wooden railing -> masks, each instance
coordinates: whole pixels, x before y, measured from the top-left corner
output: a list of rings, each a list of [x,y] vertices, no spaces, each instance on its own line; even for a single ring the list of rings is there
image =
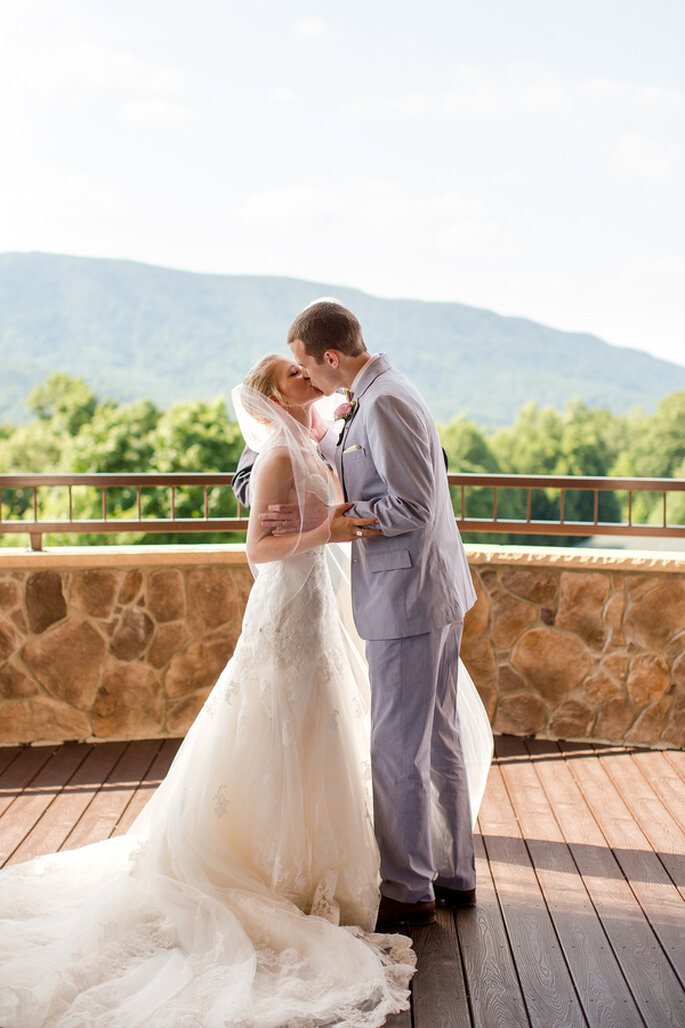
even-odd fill
[[[41,550],[43,534],[123,533],[180,533],[244,531],[248,524],[238,504],[235,516],[216,516],[211,513],[210,490],[217,488],[230,489],[233,473],[122,474],[74,474],[0,475],[0,533],[28,533],[33,549]],[[668,521],[667,496],[685,491],[685,479],[592,477],[450,473],[448,479],[453,492],[456,519],[461,531],[563,536],[622,535],[685,538],[685,525]],[[659,524],[636,523],[633,519],[633,495],[640,492],[658,493],[661,497],[662,516]],[[73,488],[88,487],[100,492],[99,517],[74,518]],[[627,519],[620,521],[600,520],[600,494],[608,492],[627,494]],[[108,497],[113,489],[135,489],[135,516],[113,516],[108,509]],[[164,517],[143,517],[142,489],[166,490],[169,515]],[[541,490],[558,492],[559,517],[542,519],[533,515],[533,494]],[[593,496],[592,517],[574,521],[566,516],[568,495],[580,492]],[[190,517],[177,517],[178,489],[202,487],[203,501]],[[46,518],[40,509],[46,489],[66,489],[66,500],[63,516]],[[475,489],[493,491],[490,517],[474,517],[468,514],[469,492]],[[525,494],[525,512],[516,517],[502,517],[502,496],[507,490]],[[11,511],[18,506],[22,508],[18,515]],[[9,512],[3,516],[3,500]]]

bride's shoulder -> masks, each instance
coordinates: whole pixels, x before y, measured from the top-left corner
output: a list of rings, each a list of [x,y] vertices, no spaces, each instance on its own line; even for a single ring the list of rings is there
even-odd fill
[[[261,453],[255,465],[255,469],[259,472],[264,473],[283,475],[287,474],[292,475],[292,462],[289,450],[287,445],[276,444]]]

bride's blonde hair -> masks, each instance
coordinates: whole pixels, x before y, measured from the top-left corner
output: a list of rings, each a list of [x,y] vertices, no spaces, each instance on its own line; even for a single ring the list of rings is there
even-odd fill
[[[288,406],[287,401],[278,387],[275,378],[275,362],[281,358],[279,354],[268,354],[259,360],[248,372],[243,381],[244,385],[264,395],[273,399],[284,407]],[[250,410],[249,399],[245,403],[247,411],[263,423],[264,419],[257,410]]]
[[[277,354],[268,354],[259,360],[248,372],[243,381],[244,385],[254,389],[267,396],[271,397],[282,404],[286,404],[286,400],[276,383],[275,376],[275,363],[282,357]]]

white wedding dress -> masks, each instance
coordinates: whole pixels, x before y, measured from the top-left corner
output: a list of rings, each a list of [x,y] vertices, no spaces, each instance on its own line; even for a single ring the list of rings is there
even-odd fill
[[[0,1027],[5,1028],[291,1028],[380,1026],[388,1014],[407,1007],[414,957],[409,938],[373,933],[379,899],[379,857],[371,823],[366,674],[350,615],[347,554],[331,545],[261,566],[245,610],[242,632],[233,655],[182,744],[165,779],[127,835],[19,864],[0,872]],[[489,725],[473,685],[467,678],[459,691],[472,707],[462,719],[472,806],[475,816],[493,748]],[[306,488],[316,493],[330,488],[322,476],[305,474]],[[441,817],[436,809],[436,865],[440,870]],[[327,564],[328,549],[335,587]]]
[[[382,1025],[387,1014],[406,1006],[414,960],[408,938],[372,934],[378,905],[378,855],[369,813],[367,748],[364,712],[344,648],[323,547],[279,563],[264,564],[251,591],[237,648],[179,750],[168,775],[127,835],[11,867],[0,873],[0,1025],[4,1028],[137,1028],[203,1028],[249,1026]],[[299,585],[291,598],[293,576]]]

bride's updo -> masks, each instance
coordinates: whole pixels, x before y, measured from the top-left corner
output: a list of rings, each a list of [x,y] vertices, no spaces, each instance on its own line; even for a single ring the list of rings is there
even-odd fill
[[[243,384],[263,394],[276,400],[283,405],[286,401],[275,381],[275,366],[277,361],[284,358],[277,354],[268,354],[259,360],[248,372],[244,379]]]
[[[281,359],[281,355],[275,354],[268,354],[259,360],[248,372],[244,379],[243,384],[267,397],[271,398],[284,407],[288,405],[276,382],[275,373],[276,362]],[[263,410],[250,409],[249,394],[246,394],[244,401],[247,412],[264,424]]]

